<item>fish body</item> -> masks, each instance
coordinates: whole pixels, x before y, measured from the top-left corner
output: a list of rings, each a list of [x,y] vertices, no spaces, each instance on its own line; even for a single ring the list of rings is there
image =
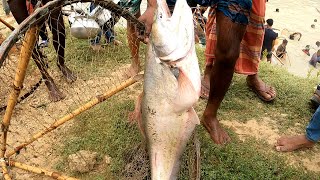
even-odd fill
[[[158,7],[156,11],[153,26],[151,33],[151,40],[148,46],[145,65],[143,95],[141,108],[142,114],[142,122],[147,144],[151,168],[151,175],[153,180],[170,180],[177,179],[180,164],[179,160],[196,125],[200,123],[197,115],[193,108],[199,97],[201,85],[198,61],[195,50],[194,39],[194,29],[191,9],[187,4],[185,0],[177,0],[174,12],[171,17],[167,6],[165,0],[158,0]]]

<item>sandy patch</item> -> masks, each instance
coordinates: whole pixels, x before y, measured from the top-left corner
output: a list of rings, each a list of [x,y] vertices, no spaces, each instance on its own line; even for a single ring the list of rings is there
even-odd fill
[[[221,121],[224,125],[230,128],[236,132],[239,136],[240,140],[244,140],[249,137],[253,137],[260,140],[266,141],[268,144],[273,145],[275,142],[278,137],[279,139],[279,133],[278,129],[274,127],[270,118],[264,116],[263,120],[259,121],[259,122],[253,119],[248,121],[245,123],[238,122],[236,121]]]

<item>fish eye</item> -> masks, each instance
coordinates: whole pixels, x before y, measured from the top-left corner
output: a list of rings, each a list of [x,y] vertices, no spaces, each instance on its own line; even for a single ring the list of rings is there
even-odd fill
[[[160,12],[159,17],[162,18],[162,13],[161,14]]]

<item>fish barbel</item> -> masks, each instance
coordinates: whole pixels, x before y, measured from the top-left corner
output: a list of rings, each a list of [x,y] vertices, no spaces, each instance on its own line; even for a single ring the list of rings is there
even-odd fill
[[[151,175],[153,180],[170,180],[177,179],[180,164],[179,161],[189,139],[193,132],[196,125],[200,123],[197,115],[193,108],[199,97],[201,87],[200,72],[195,49],[193,19],[191,10],[185,0],[177,0],[174,11],[171,17],[165,0],[157,0],[158,6],[154,18],[154,22],[152,26],[151,37],[146,57],[142,103],[141,109],[142,113],[142,122],[147,144],[151,168]]]

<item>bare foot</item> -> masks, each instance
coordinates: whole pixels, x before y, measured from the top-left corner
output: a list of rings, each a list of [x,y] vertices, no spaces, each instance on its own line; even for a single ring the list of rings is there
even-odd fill
[[[50,80],[46,80],[45,83],[49,91],[49,99],[54,102],[60,101],[61,100],[65,98],[66,97],[58,88],[55,84],[53,80],[52,79]]]
[[[261,100],[268,102],[269,102],[275,99],[276,95],[276,92],[274,87],[268,85],[259,78],[258,74],[254,74],[256,75],[248,75],[247,78],[247,83],[248,87],[252,89],[258,96]]]
[[[69,83],[70,83],[74,82],[77,78],[73,73],[67,66],[63,65],[58,65],[58,66],[62,73],[64,77],[67,81]]]
[[[206,129],[210,135],[211,139],[217,144],[225,144],[231,141],[231,139],[225,130],[221,127],[219,122],[217,118],[213,117],[206,113],[204,113],[202,123],[203,125]]]
[[[302,148],[310,148],[314,146],[315,144],[315,142],[309,141],[306,137],[305,135],[298,135],[296,136],[290,136],[282,137],[278,139],[276,144],[275,145],[277,151],[282,152],[289,152]]]
[[[128,79],[129,78],[134,76],[138,74],[140,70],[140,66],[138,65],[132,65],[126,70],[125,75]]]

